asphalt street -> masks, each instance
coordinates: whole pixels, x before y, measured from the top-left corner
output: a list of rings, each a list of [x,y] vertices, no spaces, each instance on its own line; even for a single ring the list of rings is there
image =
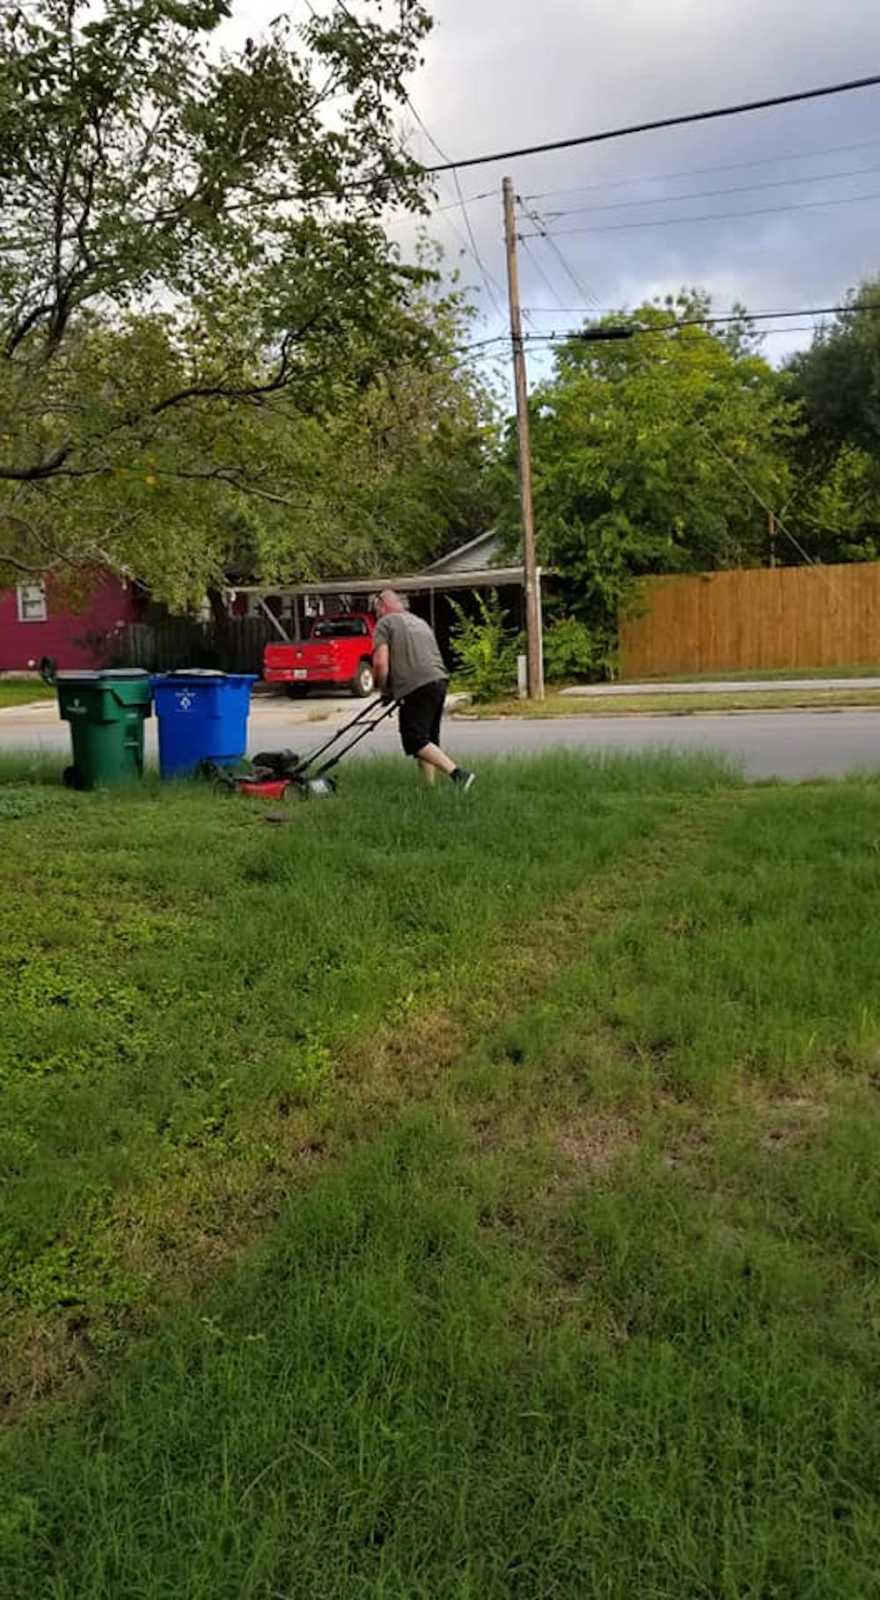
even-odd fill
[[[627,752],[656,749],[719,752],[743,766],[749,778],[801,779],[818,776],[838,777],[857,770],[880,771],[880,713],[870,710],[855,711],[744,713],[721,715],[588,717],[584,715],[543,720],[448,718],[443,742],[462,764],[478,766],[482,757],[519,753],[533,753],[561,747],[578,750]],[[359,707],[351,699],[314,701],[303,705],[263,696],[256,698],[250,722],[249,754],[262,749],[290,747],[301,753],[315,747]],[[69,733],[52,703],[0,712],[0,751],[31,750],[65,753],[69,747]],[[363,742],[355,758],[399,750],[394,725],[387,725]],[[147,727],[147,751],[152,757],[156,750],[156,723],[152,718]]]

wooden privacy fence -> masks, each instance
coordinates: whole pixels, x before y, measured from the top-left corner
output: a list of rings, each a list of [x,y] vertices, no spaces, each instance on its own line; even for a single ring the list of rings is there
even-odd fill
[[[155,623],[132,624],[126,628],[113,654],[119,665],[145,668],[152,672],[170,671],[188,667],[215,668],[230,672],[261,673],[264,645],[280,637],[268,620],[263,618],[230,619],[228,624],[202,623],[183,618],[172,618]]]
[[[729,571],[643,580],[635,605],[619,624],[620,673],[626,679],[769,669],[798,669],[876,664],[880,661],[880,562],[844,565]]]

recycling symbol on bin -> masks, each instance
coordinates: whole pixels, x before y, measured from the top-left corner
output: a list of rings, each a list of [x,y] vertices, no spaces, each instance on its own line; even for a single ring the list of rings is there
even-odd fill
[[[185,712],[191,710],[193,703],[193,695],[187,691],[177,694],[178,709]]]

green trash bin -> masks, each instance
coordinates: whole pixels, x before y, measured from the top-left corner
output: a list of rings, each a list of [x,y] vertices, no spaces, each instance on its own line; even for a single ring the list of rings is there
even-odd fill
[[[149,673],[139,669],[110,669],[98,671],[68,671],[56,675],[60,717],[70,723],[74,765],[65,769],[64,780],[69,787],[85,789],[122,783],[141,776],[143,769],[144,723],[151,714],[152,698],[152,681]]]

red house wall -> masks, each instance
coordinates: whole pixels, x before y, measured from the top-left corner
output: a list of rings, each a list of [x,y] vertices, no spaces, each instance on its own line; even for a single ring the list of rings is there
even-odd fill
[[[78,609],[73,609],[47,585],[47,621],[19,621],[16,589],[0,591],[0,671],[27,671],[43,656],[53,657],[61,669],[101,665],[102,649],[88,643],[91,635],[106,639],[118,626],[138,621],[143,609],[143,602],[137,591],[110,576],[101,580],[89,599]]]

